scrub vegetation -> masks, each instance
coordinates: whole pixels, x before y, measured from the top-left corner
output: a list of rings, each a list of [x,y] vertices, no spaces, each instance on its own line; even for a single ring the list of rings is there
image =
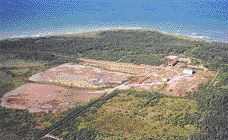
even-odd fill
[[[199,118],[198,109],[198,103],[194,100],[166,97],[160,94],[154,94],[142,92],[132,91],[119,91],[116,96],[108,100],[99,108],[95,107],[92,108],[77,120],[76,120],[74,125],[68,127],[75,127],[75,131],[78,131],[78,133],[71,133],[67,132],[67,134],[77,134],[75,135],[67,135],[66,139],[75,138],[80,138],[83,134],[84,130],[88,133],[94,134],[93,138],[99,139],[103,138],[114,139],[146,139],[150,138],[154,139],[171,138],[169,139],[180,138],[184,138],[191,134],[195,133],[197,129],[195,122]],[[85,137],[89,134],[84,134]]]
[[[168,138],[173,139],[226,139],[228,136],[228,114],[227,110],[228,106],[228,79],[228,44],[224,43],[199,41],[180,38],[153,31],[131,30],[118,30],[114,31],[102,31],[97,33],[92,36],[79,35],[75,36],[60,36],[33,38],[15,39],[4,40],[0,41],[0,96],[2,96],[7,92],[27,82],[29,77],[39,72],[66,62],[71,62],[78,63],[78,57],[84,57],[96,59],[124,62],[129,62],[137,64],[159,65],[164,63],[164,57],[168,55],[179,55],[183,54],[192,58],[197,58],[191,63],[198,65],[198,61],[211,70],[217,72],[217,76],[210,83],[202,85],[196,93],[190,93],[186,96],[177,98],[165,96],[158,93],[144,93],[132,91],[113,93],[112,98],[106,98],[93,105],[80,116],[58,128],[53,134],[66,139],[72,139],[76,138],[83,139],[108,138],[123,138],[136,139],[145,138],[164,139]],[[0,139],[35,139],[40,130],[44,131],[49,129],[58,123],[59,118],[67,117],[68,113],[64,113],[55,119],[54,116],[36,114],[32,114],[26,111],[9,109],[0,107],[0,114],[1,118],[0,125]]]

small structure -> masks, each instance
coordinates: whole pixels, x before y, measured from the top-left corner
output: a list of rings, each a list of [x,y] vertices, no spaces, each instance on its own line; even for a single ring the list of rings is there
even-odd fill
[[[170,78],[163,78],[162,81],[166,82],[170,81]]]
[[[184,69],[182,73],[183,73],[184,76],[189,76],[193,75],[194,71],[195,70],[189,69]]]
[[[169,64],[169,66],[175,66],[178,62],[178,60],[174,60],[176,59],[172,60]]]

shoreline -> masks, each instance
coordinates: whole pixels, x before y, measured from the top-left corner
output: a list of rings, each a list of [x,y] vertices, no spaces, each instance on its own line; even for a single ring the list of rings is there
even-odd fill
[[[6,38],[0,38],[0,41],[9,40],[14,40],[30,38],[50,37],[54,37],[59,36],[57,37],[66,36],[70,36],[85,35],[91,33],[97,33],[105,31],[118,31],[122,30],[131,31],[147,31],[156,32],[175,37],[182,39],[186,39],[192,41],[196,41],[211,42],[224,43],[228,43],[228,41],[221,41],[209,39],[208,37],[204,36],[198,36],[194,33],[192,33],[192,35],[183,34],[179,33],[174,33],[158,30],[154,29],[150,29],[141,27],[115,27],[111,28],[102,28],[92,29],[82,30],[78,30],[74,32],[60,32],[52,33],[54,32],[41,33],[33,34],[21,35],[17,35]]]

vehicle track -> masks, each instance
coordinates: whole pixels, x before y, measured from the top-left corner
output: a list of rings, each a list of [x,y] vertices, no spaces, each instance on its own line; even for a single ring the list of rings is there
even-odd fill
[[[36,135],[36,139],[40,139],[44,138],[44,137],[52,132],[61,126],[62,126],[74,120],[81,115],[88,109],[89,109],[95,104],[100,101],[105,100],[107,100],[113,97],[114,95],[115,97],[114,91],[117,90],[122,87],[130,81],[128,81],[118,86],[113,88],[104,95],[102,96],[98,99],[94,101],[93,101],[87,105],[78,110],[73,111],[67,116],[57,123],[54,124],[50,127],[46,129],[41,132],[40,132]]]

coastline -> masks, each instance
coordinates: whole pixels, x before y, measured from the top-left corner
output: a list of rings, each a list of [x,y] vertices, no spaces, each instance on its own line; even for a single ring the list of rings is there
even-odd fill
[[[164,31],[153,29],[146,28],[140,27],[108,27],[106,28],[99,28],[87,29],[83,29],[71,32],[62,32],[61,30],[56,32],[50,32],[33,34],[17,35],[6,38],[1,38],[1,35],[0,37],[0,41],[9,40],[13,40],[31,38],[50,37],[59,36],[57,37],[66,36],[79,36],[88,34],[93,33],[97,33],[105,31],[116,31],[120,30],[133,31],[147,31],[156,32],[175,37],[192,41],[198,41],[209,42],[228,43],[228,41],[222,41],[209,39],[208,37],[204,36],[199,36],[193,33],[190,35],[178,33]]]

